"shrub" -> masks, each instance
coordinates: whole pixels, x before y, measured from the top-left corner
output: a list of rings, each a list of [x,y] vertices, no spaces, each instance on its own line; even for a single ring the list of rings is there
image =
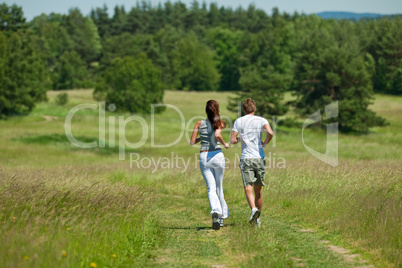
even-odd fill
[[[124,111],[128,111],[132,113],[148,113],[151,109],[151,104],[162,103],[164,92],[161,80],[161,73],[144,54],[140,54],[138,58],[127,57],[114,59],[110,66],[104,71],[102,80],[96,87],[94,93],[94,98],[99,101],[104,100],[108,104],[114,104],[117,110]]]
[[[57,95],[55,100],[56,104],[57,104],[61,106],[65,105],[66,103],[67,105],[68,99],[68,94],[66,93],[61,93]]]

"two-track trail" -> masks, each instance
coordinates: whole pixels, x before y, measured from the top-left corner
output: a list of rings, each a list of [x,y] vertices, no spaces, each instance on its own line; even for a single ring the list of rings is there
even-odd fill
[[[245,204],[231,205],[230,210],[231,214],[224,227],[217,231],[212,230],[208,202],[206,195],[206,189],[201,189],[191,192],[185,184],[178,187],[167,187],[158,190],[154,211],[162,228],[163,238],[161,243],[154,253],[154,260],[148,264],[152,266],[199,267],[232,267],[236,266],[283,267],[369,267],[359,259],[359,256],[343,254],[335,251],[329,246],[328,241],[323,241],[320,236],[309,230],[307,231],[278,217],[272,217],[268,213],[262,214],[261,218],[263,222],[261,229],[249,226],[248,221],[249,211]]]

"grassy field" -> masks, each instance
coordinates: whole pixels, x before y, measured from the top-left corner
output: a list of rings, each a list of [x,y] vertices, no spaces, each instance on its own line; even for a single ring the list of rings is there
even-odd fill
[[[125,160],[119,160],[119,148],[110,146],[124,134],[119,130],[119,115],[127,118],[130,114],[118,114],[106,111],[105,137],[99,135],[99,110],[87,109],[78,111],[72,121],[72,132],[77,139],[84,142],[105,142],[105,148],[81,149],[70,144],[64,134],[65,117],[71,108],[81,103],[94,103],[91,90],[68,91],[70,102],[64,106],[55,105],[54,98],[60,92],[48,92],[49,102],[39,104],[30,115],[0,121],[0,267],[105,267],[166,266],[231,267],[235,266],[296,267],[397,267],[401,265],[402,185],[401,147],[402,143],[402,98],[378,95],[371,108],[387,119],[391,125],[372,129],[368,135],[339,135],[339,166],[334,168],[321,162],[308,153],[302,144],[301,129],[283,127],[279,121],[274,141],[266,150],[268,162],[261,229],[251,228],[247,222],[249,212],[244,195],[237,163],[241,148],[237,144],[224,152],[228,162],[224,180],[224,191],[231,215],[222,230],[214,231],[210,228],[209,207],[206,186],[198,167],[197,148],[190,147],[186,139],[196,121],[205,117],[204,108],[207,100],[216,99],[221,105],[221,115],[234,120],[237,115],[226,109],[229,93],[166,92],[164,102],[179,108],[184,118],[184,127],[178,112],[171,108],[153,118],[148,115],[140,115],[150,125],[154,118],[154,143],[158,145],[176,142],[173,146],[158,148],[152,145],[152,130],[148,129],[146,143],[138,149],[127,149]],[[326,135],[324,131],[307,129],[304,136],[306,144],[318,151],[325,153]],[[132,143],[139,142],[144,135],[142,126],[137,121],[126,124],[124,137]],[[227,141],[230,133],[229,127],[223,134]]]

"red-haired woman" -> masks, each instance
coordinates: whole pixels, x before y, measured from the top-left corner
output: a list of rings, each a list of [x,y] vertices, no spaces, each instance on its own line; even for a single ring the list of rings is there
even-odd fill
[[[222,129],[226,127],[225,122],[220,119],[219,108],[218,102],[214,100],[209,100],[206,105],[206,109],[207,119],[197,122],[194,128],[190,143],[191,146],[201,141],[200,158],[199,156],[200,169],[206,183],[208,191],[208,196],[211,210],[212,224],[213,229],[218,230],[223,224],[223,219],[228,218],[229,216],[229,210],[224,197],[222,185],[225,167],[225,159],[219,144],[221,144],[227,149],[229,148],[229,144],[224,141],[221,134]],[[199,133],[200,138],[196,138]]]

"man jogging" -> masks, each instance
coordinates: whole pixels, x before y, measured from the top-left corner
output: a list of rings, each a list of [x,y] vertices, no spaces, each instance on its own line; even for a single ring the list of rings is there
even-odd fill
[[[273,132],[267,120],[254,114],[256,110],[255,102],[252,99],[248,98],[244,101],[242,106],[245,116],[238,118],[235,122],[233,126],[230,142],[231,144],[235,144],[241,141],[242,147],[241,156],[239,165],[241,172],[247,200],[251,210],[249,224],[258,224],[259,227],[261,223],[259,219],[262,207],[262,199],[261,190],[264,185],[265,167],[265,154],[263,149],[271,140],[273,136]],[[262,143],[262,132],[266,132],[268,134]],[[238,133],[241,137],[238,138]]]

